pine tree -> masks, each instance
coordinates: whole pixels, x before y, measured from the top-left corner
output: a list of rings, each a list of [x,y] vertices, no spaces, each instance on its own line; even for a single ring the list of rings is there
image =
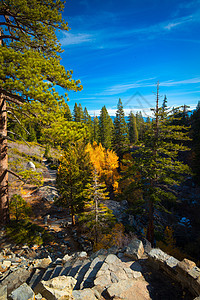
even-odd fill
[[[166,202],[170,199],[175,201],[176,198],[170,187],[174,185],[178,185],[184,179],[184,175],[190,172],[189,167],[178,160],[177,157],[179,151],[187,150],[188,148],[182,145],[182,141],[188,140],[187,131],[186,127],[173,124],[174,116],[172,112],[167,108],[159,107],[159,83],[157,86],[157,92],[156,107],[153,111],[153,121],[152,126],[145,132],[144,143],[139,149],[137,154],[137,158],[132,166],[132,172],[136,174],[140,173],[140,177],[139,180],[135,180],[135,190],[142,190],[143,197],[147,204],[148,218],[147,239],[154,245],[154,209],[156,206],[159,210],[162,206],[161,201]]]
[[[79,111],[77,103],[75,103],[73,113],[73,121],[78,122],[80,121]]]
[[[129,139],[131,144],[136,144],[138,140],[138,132],[136,122],[136,118],[133,113],[132,111],[131,111],[128,117],[128,125],[129,135]]]
[[[114,149],[120,158],[121,156],[122,158],[123,153],[127,151],[128,149],[129,142],[128,135],[128,128],[125,120],[125,116],[121,99],[120,98],[118,102],[116,116],[114,120],[114,130],[113,143]]]
[[[143,139],[145,130],[145,126],[143,117],[141,112],[142,111],[136,113],[136,121],[138,132],[138,138],[141,142]]]
[[[75,103],[73,113],[73,120],[76,122],[84,122],[84,117],[83,110],[81,104],[77,105],[77,103]]]
[[[58,169],[57,178],[57,185],[61,194],[62,204],[69,208],[71,213],[72,221],[72,225],[75,225],[75,215],[83,210],[86,199],[84,189],[85,191],[86,187],[90,180],[91,174],[91,167],[89,158],[88,153],[86,153],[84,144],[79,142],[80,143],[69,144],[67,149],[61,159],[60,165]]]
[[[104,147],[107,149],[111,149],[112,147],[112,140],[113,128],[113,124],[112,120],[109,115],[105,106],[103,106],[100,113],[99,122],[99,123],[100,141],[103,147]]]
[[[108,199],[108,193],[106,192],[106,188],[104,184],[99,182],[99,175],[98,177],[97,172],[94,168],[93,175],[93,182],[87,186],[87,196],[89,200],[89,202],[87,206],[87,212],[84,213],[86,225],[90,231],[90,233],[94,238],[95,246],[99,241],[99,237],[102,233],[102,229],[106,230],[105,229],[105,227],[109,225],[105,223],[109,222],[108,221],[106,217],[106,214],[108,211],[107,207],[102,203],[104,200]]]
[[[0,2],[1,27],[0,46],[0,62],[1,66],[0,83],[0,151],[1,155],[0,160],[0,207],[1,223],[5,223],[9,220],[8,209],[8,172],[7,145],[8,136],[7,135],[7,109],[13,113],[15,110],[14,104],[19,108],[23,108],[24,103],[35,100],[43,102],[49,102],[62,99],[65,99],[65,95],[61,96],[55,91],[54,86],[61,86],[67,90],[72,90],[77,91],[82,89],[78,81],[72,80],[72,71],[66,71],[64,67],[60,64],[60,59],[59,55],[62,51],[57,39],[56,34],[56,30],[68,30],[68,25],[62,18],[62,12],[64,8],[64,1],[60,0],[55,1],[51,0],[47,1],[42,0],[38,1],[34,0],[14,0],[12,1],[6,0]]]
[[[93,124],[91,125],[93,125],[92,138],[91,142],[94,143],[92,142],[96,142],[98,144],[100,140],[100,133],[99,124],[99,120],[97,116],[95,116],[93,120]]]
[[[65,103],[64,112],[64,118],[68,121],[72,121],[73,120],[71,112],[69,107],[67,103]]]
[[[93,132],[93,123],[91,117],[88,112],[86,107],[85,106],[83,113],[83,119],[84,125],[85,123],[88,128],[89,142],[93,141],[92,140]]]

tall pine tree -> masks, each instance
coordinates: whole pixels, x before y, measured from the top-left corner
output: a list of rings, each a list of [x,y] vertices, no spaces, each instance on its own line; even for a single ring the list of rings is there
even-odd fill
[[[112,147],[112,140],[113,128],[113,124],[112,120],[109,115],[105,106],[103,106],[100,113],[99,122],[99,123],[100,141],[103,147],[104,147],[107,149],[111,149]]]
[[[128,117],[128,123],[129,139],[131,144],[136,144],[138,140],[138,133],[136,121],[136,117],[134,115],[132,111],[131,111]]]
[[[62,18],[62,12],[64,9],[64,0],[58,0],[38,1],[36,0],[6,0],[0,2],[0,16],[1,20],[0,27],[0,63],[1,67],[0,84],[0,207],[1,223],[5,223],[9,220],[8,207],[8,175],[7,140],[9,139],[7,129],[7,111],[11,111],[15,115],[15,107],[22,109],[25,103],[30,103],[35,100],[45,103],[65,99],[66,95],[61,96],[56,92],[54,87],[58,85],[67,90],[72,90],[76,91],[83,88],[79,85],[80,81],[74,81],[72,78],[72,71],[66,71],[64,67],[60,64],[60,58],[59,54],[62,50],[56,36],[56,31],[63,30],[68,30],[68,25]]]
[[[100,141],[100,133],[99,124],[99,120],[97,116],[95,116],[93,120],[93,124],[91,125],[93,125],[92,138],[92,143],[95,142],[98,144]]]
[[[82,211],[86,200],[84,191],[86,187],[90,180],[91,174],[91,167],[90,163],[89,154],[85,150],[85,146],[83,142],[76,142],[76,143],[68,145],[68,149],[64,153],[61,159],[60,165],[58,169],[57,178],[57,183],[61,196],[61,200],[63,205],[64,205],[70,209],[72,221],[72,225],[75,225],[75,217],[77,213]]]
[[[135,181],[135,191],[142,191],[144,200],[146,204],[148,216],[147,239],[154,245],[154,212],[155,206],[158,210],[162,208],[161,201],[167,203],[168,200],[175,200],[176,198],[171,188],[174,185],[178,185],[184,178],[184,176],[190,172],[189,167],[178,160],[177,158],[179,151],[188,150],[188,147],[181,145],[183,141],[189,140],[187,133],[187,128],[184,126],[174,125],[174,116],[173,112],[165,106],[165,108],[159,106],[159,83],[157,86],[157,93],[156,106],[153,110],[153,118],[152,125],[145,133],[143,146],[138,149],[137,154],[137,158],[134,162],[131,168],[137,178]],[[140,176],[137,175],[139,171]]]
[[[128,149],[129,144],[128,133],[128,128],[125,120],[125,116],[121,99],[120,98],[118,102],[116,116],[114,120],[114,129],[113,144],[115,152],[117,153],[119,157],[122,157],[123,153],[127,151]]]

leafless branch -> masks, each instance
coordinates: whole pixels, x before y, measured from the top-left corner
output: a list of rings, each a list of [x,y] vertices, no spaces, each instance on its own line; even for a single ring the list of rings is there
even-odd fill
[[[24,179],[14,172],[8,169],[7,172],[13,175],[25,183],[27,182],[24,180]]]
[[[10,138],[9,136],[5,136],[0,133],[0,137],[4,140],[9,140],[15,142],[15,140]]]
[[[23,111],[19,112],[29,118],[31,118],[30,115],[27,114]],[[17,111],[19,110],[16,108],[11,107],[13,106],[9,106],[9,109]],[[8,109],[7,111],[2,111],[4,112],[11,113]],[[32,114],[34,115],[33,112]]]
[[[22,136],[11,131],[6,131],[9,133],[19,137],[27,144],[29,148],[31,147],[24,139]]]
[[[26,133],[30,135],[29,131],[24,127],[23,126],[19,120],[15,115],[13,112],[9,111],[8,112],[12,114],[15,119]]]

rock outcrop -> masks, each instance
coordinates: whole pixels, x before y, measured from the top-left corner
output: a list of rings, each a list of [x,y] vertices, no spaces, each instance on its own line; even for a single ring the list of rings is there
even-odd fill
[[[129,300],[143,300],[152,299],[152,282],[148,280],[147,274],[153,272],[162,276],[163,272],[173,281],[171,288],[176,284],[190,291],[190,296],[187,298],[192,300],[200,295],[200,270],[195,263],[185,259],[181,262],[173,257],[168,255],[159,249],[151,249],[147,255],[140,240],[134,239],[128,246],[123,249],[113,247],[107,250],[102,249],[88,257],[86,252],[78,252],[71,255],[67,255],[54,261],[49,258],[31,260],[21,263],[14,267],[11,259],[4,259],[1,255],[1,264],[6,267],[2,270],[2,275],[0,278],[0,300],[11,300],[26,300],[34,299],[39,300],[43,299],[52,300],[59,299],[88,300],[95,300],[112,299],[118,300],[122,299]]]

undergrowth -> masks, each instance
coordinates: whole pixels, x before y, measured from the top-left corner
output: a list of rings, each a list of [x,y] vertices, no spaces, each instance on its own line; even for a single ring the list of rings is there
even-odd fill
[[[6,228],[6,232],[9,239],[13,242],[17,244],[26,244],[29,246],[31,246],[35,244],[40,245],[51,242],[53,239],[52,235],[45,230],[45,229],[38,225],[33,223],[28,220],[21,220],[17,221],[15,220],[11,220],[9,225]]]

